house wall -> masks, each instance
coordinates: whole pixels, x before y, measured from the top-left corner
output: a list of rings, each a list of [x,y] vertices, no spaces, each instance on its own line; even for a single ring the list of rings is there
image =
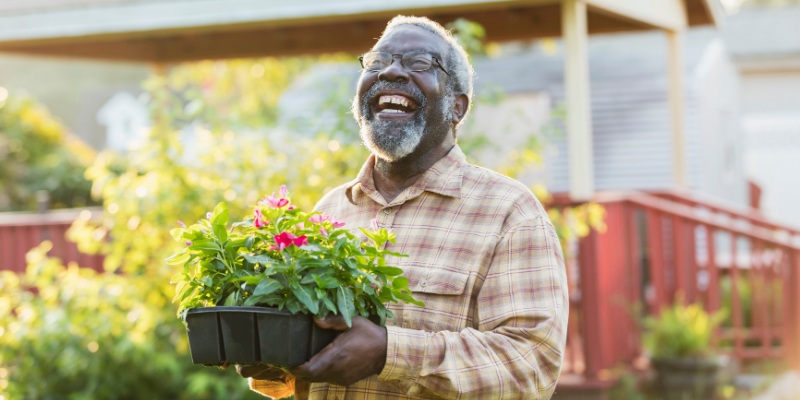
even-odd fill
[[[793,70],[742,71],[742,127],[745,137],[745,146],[744,155],[747,177],[762,188],[761,207],[767,215],[781,222],[800,227],[800,209],[796,206],[800,198],[800,120],[800,68]]]

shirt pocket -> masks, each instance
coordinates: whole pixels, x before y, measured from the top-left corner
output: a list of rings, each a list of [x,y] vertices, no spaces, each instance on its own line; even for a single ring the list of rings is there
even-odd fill
[[[403,307],[403,326],[413,329],[422,329],[428,331],[459,331],[466,326],[470,296],[467,287],[471,279],[471,274],[467,271],[462,271],[440,266],[418,265],[408,269],[409,273],[403,275],[409,278],[409,288],[413,293],[414,298],[425,303],[424,307],[407,304]]]

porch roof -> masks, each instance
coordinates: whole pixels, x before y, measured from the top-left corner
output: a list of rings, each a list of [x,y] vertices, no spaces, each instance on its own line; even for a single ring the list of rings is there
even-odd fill
[[[562,32],[561,0],[408,0],[397,3],[361,0],[296,0],[292,1],[230,0],[29,0],[22,2],[0,2],[0,52],[146,62],[174,62],[205,59],[350,51],[355,52],[367,50],[380,34],[389,18],[399,14],[428,16],[443,24],[461,17],[480,23],[486,28],[489,40],[498,41],[560,36]],[[686,26],[719,23],[722,13],[717,0],[586,0],[588,8],[588,28],[589,34],[654,29],[679,30]]]

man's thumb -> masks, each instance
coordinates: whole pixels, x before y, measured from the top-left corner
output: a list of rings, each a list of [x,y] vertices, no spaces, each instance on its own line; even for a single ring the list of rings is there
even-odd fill
[[[323,329],[331,329],[343,331],[349,329],[344,319],[341,315],[332,314],[328,314],[324,319],[320,320],[315,315],[314,320],[317,325],[318,326]]]

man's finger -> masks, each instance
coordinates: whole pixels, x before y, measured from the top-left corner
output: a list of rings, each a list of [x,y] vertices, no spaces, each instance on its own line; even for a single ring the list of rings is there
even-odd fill
[[[343,331],[349,329],[344,319],[341,315],[332,314],[328,314],[324,319],[320,320],[315,316],[314,320],[317,325],[318,326],[323,329],[331,329]]]
[[[306,382],[317,382],[320,377],[324,375],[326,371],[330,368],[332,364],[336,362],[336,359],[339,352],[335,342],[325,347],[322,351],[314,356],[307,362],[299,366],[288,368],[288,372],[292,375]]]

